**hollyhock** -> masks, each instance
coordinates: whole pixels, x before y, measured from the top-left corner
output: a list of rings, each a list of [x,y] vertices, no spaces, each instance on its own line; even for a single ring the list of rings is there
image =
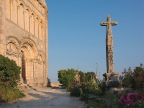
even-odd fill
[[[126,95],[122,95],[119,100],[120,103],[122,104],[126,104],[127,103],[127,99]]]
[[[135,101],[136,98],[137,100],[138,94],[139,93],[129,93],[127,96],[127,100],[130,101]]]
[[[126,95],[122,95],[119,100],[119,101],[121,104],[134,105],[136,103],[132,100],[127,100],[127,96]]]
[[[137,100],[143,100],[144,98],[144,96],[140,94],[138,94],[137,98],[136,96]]]

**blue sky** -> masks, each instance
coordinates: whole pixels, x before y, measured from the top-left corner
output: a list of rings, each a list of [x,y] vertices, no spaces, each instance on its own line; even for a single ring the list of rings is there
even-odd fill
[[[98,65],[98,72],[100,72],[100,77],[102,80],[102,74],[106,72],[106,52],[105,47],[106,31],[106,27],[100,25],[101,22],[106,21],[107,15],[111,15],[112,21],[118,21],[118,25],[112,27],[113,36],[114,42],[114,68],[115,72],[121,73],[125,68],[131,67],[132,69],[136,66],[139,66],[140,62],[144,64],[144,0],[46,0],[48,7],[49,12],[48,13],[48,24],[49,38],[48,42],[49,48],[49,56],[48,63],[49,61],[48,70],[48,75],[49,79],[53,82],[57,82],[57,76],[58,70],[72,68],[80,70],[85,72],[90,71],[96,71],[96,62]]]

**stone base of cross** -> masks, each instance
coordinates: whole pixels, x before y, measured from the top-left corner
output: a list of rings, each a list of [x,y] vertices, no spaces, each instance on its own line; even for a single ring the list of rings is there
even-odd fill
[[[105,77],[106,82],[106,86],[109,86],[109,82],[114,81],[118,81],[118,77],[119,73],[117,72],[113,72],[109,73],[106,73],[102,75]]]

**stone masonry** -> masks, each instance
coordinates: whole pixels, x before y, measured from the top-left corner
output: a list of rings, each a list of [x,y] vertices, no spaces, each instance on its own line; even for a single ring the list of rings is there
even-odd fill
[[[108,14],[107,21],[106,22],[102,22],[101,25],[102,26],[106,26],[107,27],[106,30],[106,55],[107,69],[107,73],[103,76],[106,76],[107,81],[111,80],[115,80],[117,78],[118,74],[118,72],[114,72],[114,67],[113,52],[113,41],[112,30],[111,26],[117,25],[119,23],[117,22],[111,22],[110,14],[109,16]]]
[[[0,54],[1,54],[13,60],[17,63],[17,65],[21,67],[21,81],[32,86],[46,86],[47,84],[48,70],[48,8],[46,4],[45,0],[0,0]]]

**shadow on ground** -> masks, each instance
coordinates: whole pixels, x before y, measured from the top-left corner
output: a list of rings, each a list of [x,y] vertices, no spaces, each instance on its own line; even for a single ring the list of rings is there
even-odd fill
[[[72,97],[70,97],[70,94],[64,89],[62,89],[58,87],[52,87],[50,88],[37,88],[25,90],[26,97],[9,103],[1,103],[0,108],[84,108],[81,106],[83,106],[81,102],[80,102],[78,98]]]

